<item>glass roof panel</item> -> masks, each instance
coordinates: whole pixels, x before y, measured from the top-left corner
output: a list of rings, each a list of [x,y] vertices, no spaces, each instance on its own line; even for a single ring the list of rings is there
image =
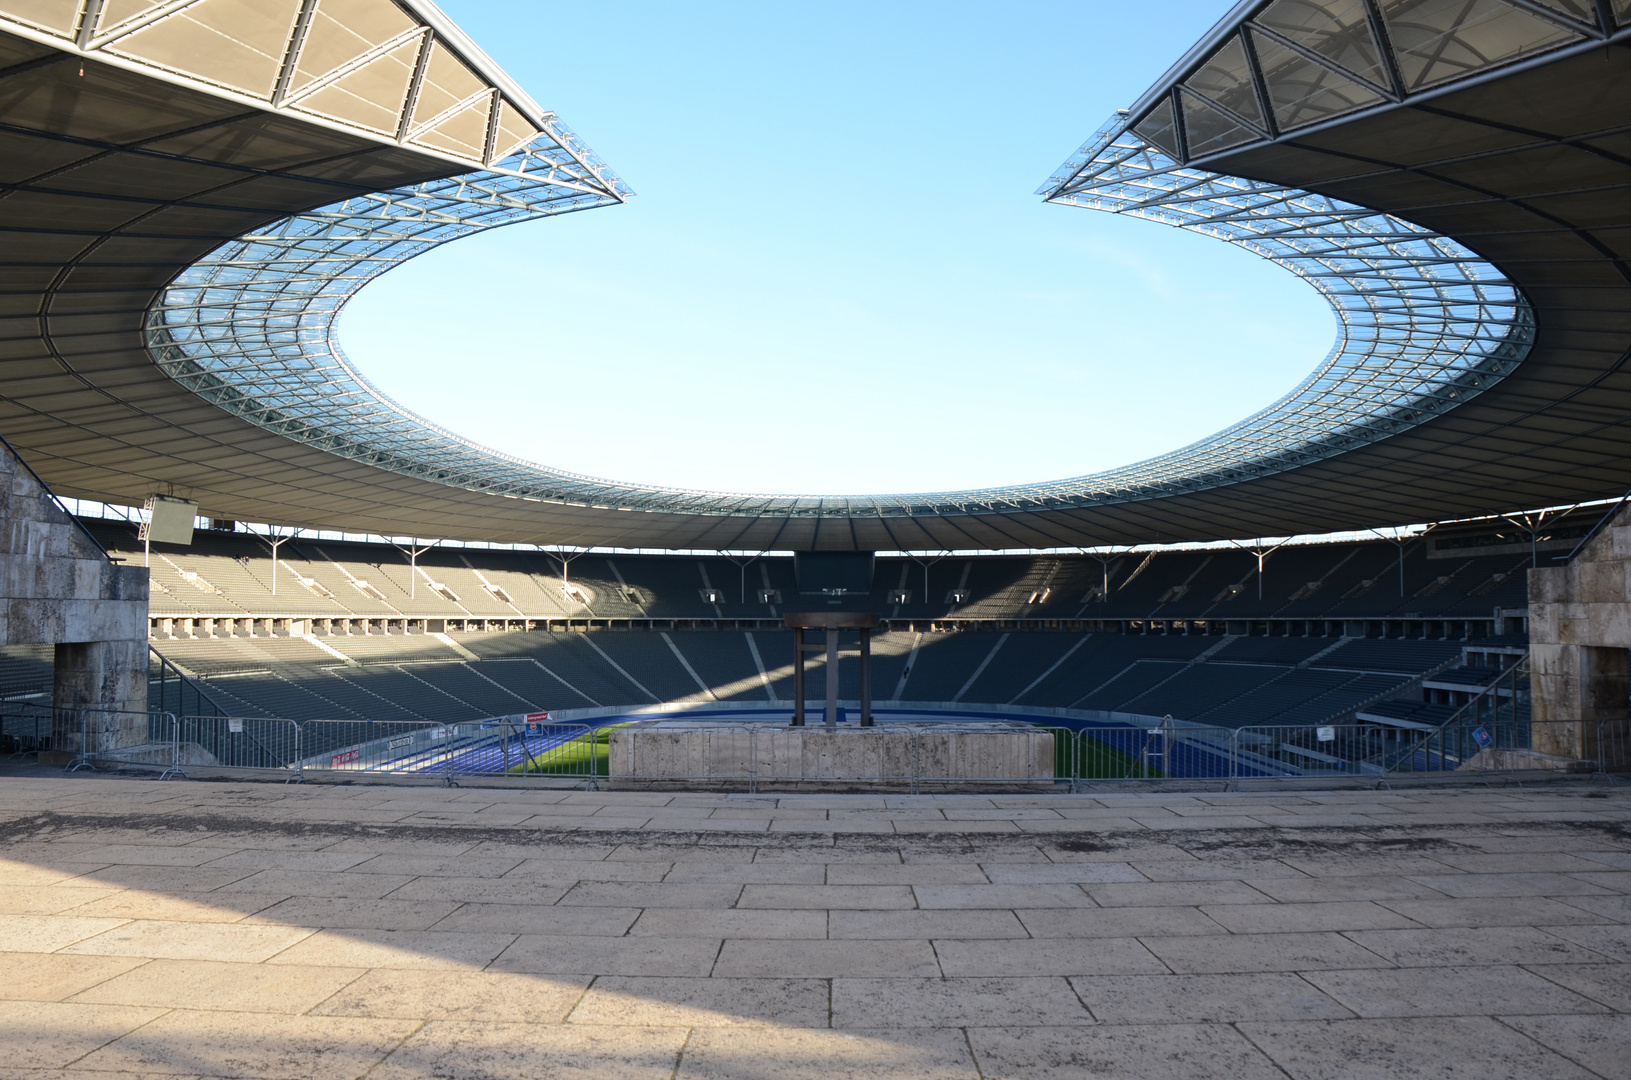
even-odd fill
[[[1616,0],[1615,7],[1618,23],[1623,26],[1631,25],[1631,0]]]
[[[1406,89],[1413,90],[1518,59],[1569,42],[1581,40],[1582,36],[1544,19],[1494,0],[1379,0]]]
[[[1254,41],[1277,124],[1283,130],[1289,130],[1383,100],[1381,95],[1362,84],[1317,63],[1273,40],[1257,34]]]
[[[1236,35],[1183,83],[1186,87],[1224,106],[1239,116],[1264,127],[1264,117],[1258,100],[1245,50],[1240,38]]]
[[[1170,99],[1165,99],[1131,130],[1145,142],[1176,158],[1180,156],[1175,123]]]
[[[1388,86],[1389,82],[1369,21],[1363,0],[1277,0],[1254,19],[1254,22],[1380,86]],[[1261,59],[1262,38],[1257,39]]]
[[[1181,97],[1183,104],[1186,141],[1191,159],[1249,142],[1262,139],[1263,135],[1239,123],[1194,94],[1183,93]]]

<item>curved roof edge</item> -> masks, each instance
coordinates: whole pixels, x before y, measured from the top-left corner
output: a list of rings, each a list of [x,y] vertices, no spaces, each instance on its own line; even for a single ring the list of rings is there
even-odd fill
[[[561,128],[491,171],[376,194],[285,219],[219,248],[184,272],[148,314],[148,348],[163,370],[187,388],[251,423],[350,460],[465,490],[549,503],[694,515],[788,517],[958,515],[1107,505],[1213,488],[1290,469],[1401,433],[1482,392],[1521,363],[1533,338],[1533,315],[1517,288],[1462,245],[1408,222],[1310,192],[1189,169],[1134,134],[1119,115],[1067,164],[1068,178],[1047,189],[1051,200],[1121,212],[1198,231],[1246,248],[1306,279],[1330,301],[1340,323],[1336,346],[1296,389],[1264,410],[1188,447],[1117,469],[1048,482],[953,492],[843,496],[760,495],[634,485],[565,472],[492,451],[421,418],[381,393],[345,358],[334,334],[343,304],[362,286],[407,259],[474,231],[607,203],[622,196],[618,185],[557,150],[572,137]]]

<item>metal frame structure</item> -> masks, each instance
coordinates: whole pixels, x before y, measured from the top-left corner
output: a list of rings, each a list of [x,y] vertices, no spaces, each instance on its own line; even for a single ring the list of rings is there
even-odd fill
[[[412,413],[379,391],[349,363],[335,340],[334,324],[344,305],[362,286],[401,262],[449,241],[500,225],[619,203],[632,192],[557,119],[549,118],[543,134],[489,170],[354,198],[281,221],[227,244],[181,274],[147,315],[147,346],[160,368],[187,389],[258,426],[330,453],[428,480],[498,494],[526,494],[493,472],[526,468],[525,463],[488,451]]]
[[[0,27],[17,36],[71,49],[96,62],[299,118],[305,122],[389,142],[460,165],[491,167],[547,129],[553,115],[543,110],[429,0],[260,0],[252,5],[221,0],[0,0]]]
[[[1631,37],[1631,4],[1626,0],[1242,0],[1120,117],[1139,139],[1185,165],[1201,165],[1291,136],[1308,136],[1360,117],[1423,104],[1485,80],[1503,78],[1526,67],[1549,64],[1573,54],[1588,53]],[[1067,194],[1102,149],[1091,142],[1053,177],[1042,192],[1054,198]]]
[[[189,389],[254,423],[341,456],[450,486],[526,499],[681,514],[822,517],[838,513],[890,517],[1095,506],[1202,490],[1291,469],[1400,433],[1463,403],[1518,367],[1534,339],[1534,313],[1520,292],[1502,273],[1457,241],[1393,216],[1293,187],[1221,175],[1186,163],[1206,130],[1210,147],[1235,148],[1251,138],[1271,139],[1285,121],[1404,100],[1406,52],[1389,56],[1382,85],[1325,57],[1377,56],[1373,36],[1395,10],[1434,5],[1370,0],[1279,0],[1239,7],[1232,18],[1263,8],[1248,29],[1210,38],[1207,57],[1110,121],[1038,191],[1050,201],[1137,216],[1212,235],[1276,262],[1315,286],[1331,304],[1339,323],[1338,340],[1324,361],[1287,396],[1249,417],[1180,450],[1109,471],[1050,482],[954,492],[832,498],[743,494],[630,485],[554,470],[486,449],[414,415],[378,391],[346,360],[335,339],[335,322],[346,299],[375,276],[441,242],[516,220],[602,204],[623,192],[610,174],[550,158],[535,187],[503,186],[479,174],[387,193],[294,217],[219,250],[187,271],[149,316],[149,345],[163,368]],[[1615,32],[1607,21],[1590,27],[1529,0],[1474,0],[1547,29],[1547,44],[1566,47]],[[1261,59],[1272,46],[1281,66],[1270,73],[1303,80],[1293,91],[1266,80]],[[1434,88],[1456,81],[1429,74],[1421,78]],[[1460,60],[1457,77],[1479,69]]]
[[[1138,134],[1125,111],[1114,117],[1037,192],[1053,202],[1145,218],[1223,239],[1277,263],[1306,280],[1328,300],[1339,322],[1338,341],[1323,362],[1290,393],[1270,406],[1188,447],[1090,478],[1126,497],[1196,490],[1292,468],[1400,433],[1466,401],[1517,368],[1534,342],[1534,313],[1520,291],[1495,268],[1456,241],[1394,217],[1312,192],[1189,168]]]
[[[573,474],[496,453],[418,417],[373,388],[335,344],[334,323],[347,297],[400,261],[478,229],[621,201],[630,192],[551,115],[534,106],[424,0],[0,0],[0,105],[20,177],[0,199],[15,347],[0,355],[5,435],[63,494],[135,505],[156,490],[186,491],[214,516],[381,534],[654,548],[927,550],[1158,543],[1336,531],[1619,496],[1631,481],[1631,338],[1619,319],[1631,292],[1617,229],[1631,184],[1621,87],[1631,84],[1631,3],[1626,0],[1253,0],[1237,8],[1129,111],[1114,118],[1042,190],[1047,200],[1145,217],[1232,241],[1301,275],[1329,299],[1341,324],[1335,348],[1292,394],[1219,433],[1175,452],[1095,475],[959,492],[807,497],[637,486]],[[207,44],[228,39],[258,44],[252,84]]]
[[[1052,482],[956,492],[834,498],[740,494],[630,485],[554,470],[484,448],[415,415],[372,386],[343,355],[334,330],[344,303],[362,286],[405,260],[474,231],[612,202],[627,190],[584,152],[568,161],[559,144],[528,151],[497,174],[474,174],[379,194],[292,217],[221,248],[186,271],[148,314],[148,348],[165,371],[189,389],[254,424],[343,457],[450,486],[524,499],[698,515],[830,516],[834,511],[896,517],[1099,505],[1212,487],[1295,467],[1402,431],[1479,393],[1521,363],[1532,337],[1533,315],[1516,288],[1494,268],[1454,241],[1390,216],[1304,191],[1187,169],[1137,138],[1118,119],[1083,149],[1050,199],[1128,213],[1214,235],[1276,262],[1312,283],[1331,303],[1340,323],[1338,342],[1321,365],[1283,400],[1187,448],[1123,468]]]

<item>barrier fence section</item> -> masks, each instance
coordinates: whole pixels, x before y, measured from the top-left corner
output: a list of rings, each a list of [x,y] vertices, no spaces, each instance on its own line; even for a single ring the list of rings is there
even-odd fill
[[[882,783],[934,789],[956,784],[1171,779],[1226,781],[1331,777],[1386,778],[1417,774],[1457,773],[1483,777],[1537,770],[1607,774],[1631,770],[1631,724],[1627,720],[1538,722],[1531,716],[1528,660],[1516,664],[1438,727],[1400,721],[1222,728],[1167,719],[1154,727],[1089,720],[1076,727],[996,722],[959,731],[938,723],[891,722],[824,736],[821,726],[798,728],[752,721],[688,725],[657,719],[626,724],[549,723],[542,713],[449,724],[426,721],[309,720],[56,708],[38,702],[0,701],[0,748],[14,756],[48,749],[71,755],[67,769],[148,764],[176,776],[188,768],[278,771],[292,780],[311,774],[365,773],[414,776],[454,783],[461,777],[530,777],[595,782],[612,776],[694,783],[742,783],[754,791],[760,782]],[[619,741],[625,759],[613,763],[613,728],[666,724],[646,738]]]
[[[936,725],[887,724],[845,732],[839,746],[811,744],[807,730],[765,724],[713,725],[628,741],[617,774],[643,780],[756,785],[761,782],[885,783],[919,788],[983,782],[1186,779],[1227,781],[1452,773],[1494,774],[1539,769],[1609,773],[1631,769],[1631,732],[1624,721],[1497,724],[1487,715],[1424,731],[1361,723],[1302,726],[1248,726],[1237,730],[1167,723],[1151,728],[1111,725],[1077,729],[1018,726],[1008,731],[947,731]],[[580,724],[530,724],[520,717],[446,725],[420,721],[294,721],[256,718],[152,716],[149,723],[172,732],[166,765],[329,773],[401,774],[454,781],[463,777],[499,776],[598,781],[611,776],[610,729]],[[119,760],[117,751],[87,756],[86,762]],[[15,714],[1,712],[10,731]],[[1051,746],[1033,736],[1049,734]]]
[[[425,721],[307,720],[299,725],[298,768],[304,773],[394,773],[425,776],[440,776],[445,770],[449,732],[447,725]]]
[[[51,749],[53,736],[53,709],[48,705],[25,701],[0,700],[0,750],[13,760],[38,751]]]
[[[14,703],[0,708],[0,728],[18,742],[16,753],[51,751],[72,755],[65,766],[68,771],[101,766],[149,765],[161,768],[165,777],[176,774],[180,749],[178,722],[174,714],[163,711],[135,711],[88,708],[62,708],[33,704],[20,708]]]
[[[450,725],[444,772],[448,777],[509,775],[524,776],[559,776],[591,778],[603,774],[588,725],[527,722],[522,715],[498,719]]]
[[[301,772],[351,772],[413,775],[455,781],[459,777],[506,776],[593,780],[606,777],[605,757],[594,729],[585,724],[548,724],[520,715],[466,723],[442,724],[426,721],[307,721],[299,725],[296,765]]]
[[[178,718],[178,766],[184,769],[190,766],[215,767],[235,769],[298,771],[300,756],[300,728],[293,720],[267,718],[193,715]]]
[[[150,646],[148,696],[148,708],[153,711],[167,711],[179,716],[225,716],[225,712],[203,693],[196,683],[165,657]]]
[[[1055,775],[1062,780],[1148,780],[1171,779],[1231,781],[1299,775],[1296,764],[1262,752],[1261,740],[1238,741],[1235,729],[1168,721],[1152,727],[1110,724],[1087,724],[1079,728],[1050,728],[1055,734]]]

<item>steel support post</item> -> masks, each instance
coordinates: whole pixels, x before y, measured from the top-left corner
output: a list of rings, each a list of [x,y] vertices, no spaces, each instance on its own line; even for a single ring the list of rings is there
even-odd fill
[[[792,726],[805,726],[805,661],[804,630],[800,628],[793,629],[794,639],[794,708]]]
[[[837,721],[839,680],[839,630],[835,627],[828,627],[826,631],[825,714],[824,722],[829,731],[835,730]]]
[[[871,629],[863,627],[859,630],[860,646],[860,726],[873,726],[871,693],[870,646]]]

